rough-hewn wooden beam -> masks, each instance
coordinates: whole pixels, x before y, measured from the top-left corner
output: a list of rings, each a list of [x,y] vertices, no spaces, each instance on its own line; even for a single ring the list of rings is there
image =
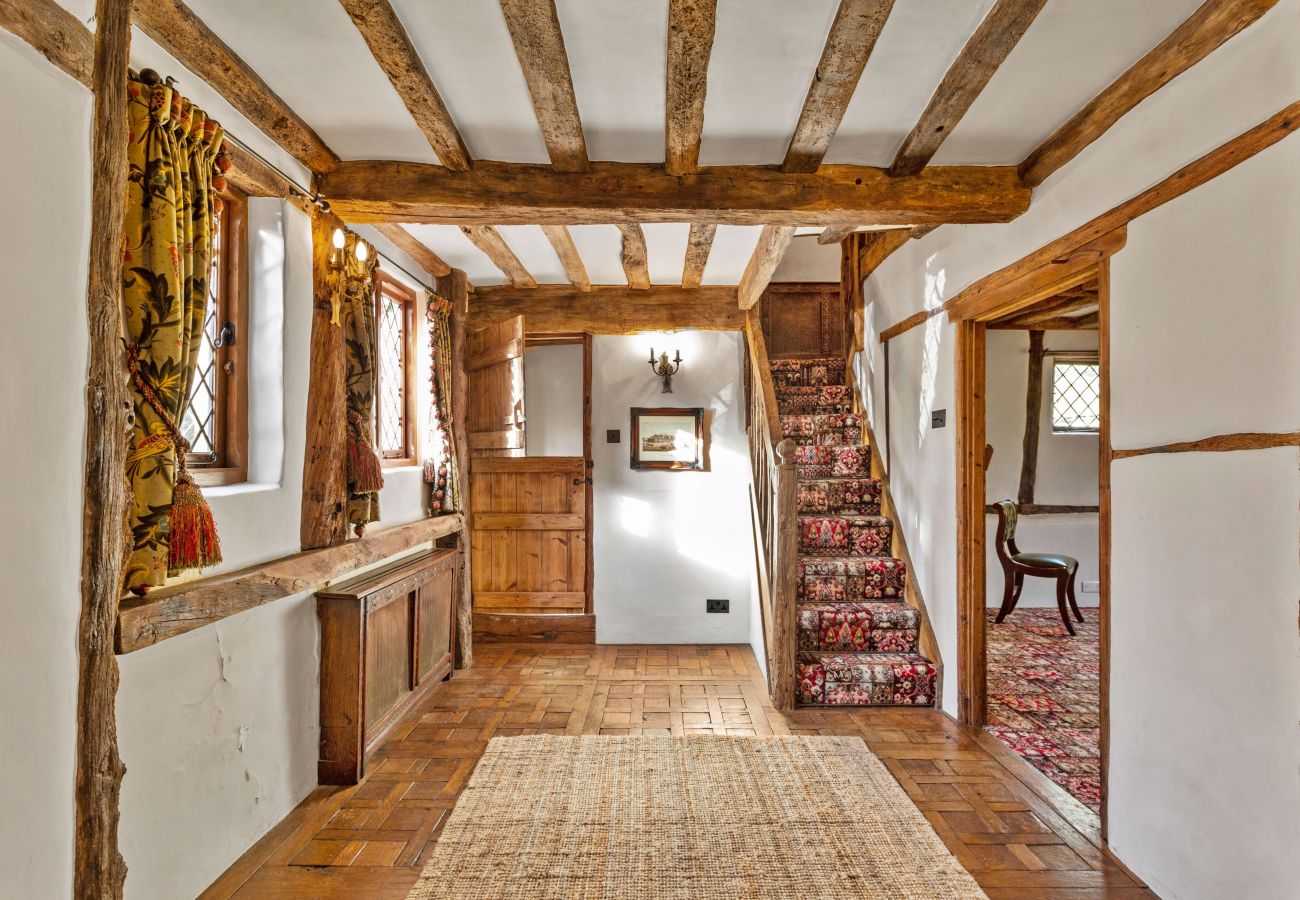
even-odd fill
[[[987,327],[991,330],[1029,330],[1058,331],[1067,330],[1094,331],[1099,329],[1099,315],[1095,312],[1073,317],[1060,317],[1043,320],[1025,325],[1016,321],[1002,321],[990,322]]]
[[[563,225],[542,225],[541,228],[557,254],[569,280],[578,290],[587,291],[591,289],[591,283],[582,258],[567,227]]]
[[[893,7],[894,0],[841,0],[806,97],[783,164],[786,172],[815,172],[823,159],[839,126],[878,38]]]
[[[119,800],[125,769],[119,755],[115,710],[119,671],[111,640],[123,583],[129,502],[126,469],[132,408],[120,340],[123,254],[122,243],[128,170],[127,81],[130,47],[130,0],[97,0],[92,77],[95,98],[91,135],[92,143],[91,228],[87,285],[88,361],[86,396],[86,453],[83,480],[81,607],[77,637],[78,668],[73,896],[121,900],[127,868],[118,847]]]
[[[1043,330],[1033,330],[1029,334],[1025,427],[1023,435],[1021,471],[1017,499],[1018,505],[1022,506],[1034,503],[1036,485],[1036,473],[1038,457],[1042,414],[1044,361],[1045,355]]]
[[[795,230],[793,226],[766,225],[761,232],[755,249],[742,274],[737,291],[739,308],[747,310],[752,307],[759,299],[784,255],[794,235]]]
[[[525,80],[529,88],[538,122],[553,166],[560,171],[584,172],[588,165],[587,152],[567,55],[554,0],[499,0]]]
[[[910,229],[893,229],[895,230],[880,231],[864,234],[862,240],[862,248],[859,259],[860,278],[866,278],[894,252],[906,243],[910,238]]]
[[[552,333],[631,334],[644,331],[705,330],[739,331],[744,328],[744,314],[736,304],[736,288],[730,286],[687,288],[655,284],[643,291],[620,285],[594,285],[589,292],[580,292],[566,285],[542,285],[532,290],[520,290],[505,286],[477,287],[470,303],[470,327],[475,329],[523,314],[529,333]]]
[[[1047,0],[999,0],[976,30],[944,77],[921,117],[901,146],[889,171],[894,176],[914,175],[927,165],[982,91],[998,68],[1018,42],[1045,4]]]
[[[1194,440],[1149,447],[1128,449],[1114,449],[1112,459],[1124,459],[1153,454],[1192,452],[1227,452],[1270,449],[1279,447],[1300,446],[1300,432],[1283,433],[1234,433],[1218,435]]]
[[[716,232],[717,225],[709,223],[692,223],[689,230],[687,247],[684,261],[682,283],[683,288],[700,287]]]
[[[1037,186],[1071,160],[1142,101],[1261,17],[1276,4],[1278,0],[1207,0],[1172,33],[1074,115],[1020,164],[1021,176],[1030,187]]]
[[[622,243],[621,259],[624,272],[630,287],[641,290],[648,289],[650,285],[648,266],[648,251],[644,234],[638,223],[617,225]]]
[[[87,87],[92,87],[94,41],[91,32],[73,15],[53,0],[0,0],[0,29],[8,31],[27,42],[56,66]]]
[[[217,91],[256,126],[303,165],[317,174],[332,171],[340,161],[310,126],[300,117],[237,55],[197,16],[179,0],[134,0],[133,20],[142,30],[185,66]]]
[[[457,172],[471,168],[472,159],[452,118],[401,22],[388,0],[340,0],[369,47],[373,56],[393,85],[444,166]]]
[[[374,226],[376,230],[409,256],[429,274],[435,277],[442,277],[451,273],[451,267],[435,253],[400,225],[393,223],[379,223]]]
[[[332,304],[338,279],[329,264],[334,229],[342,225],[333,215],[319,212],[312,218],[313,260],[313,309],[309,357],[310,363],[300,531],[302,549],[308,550],[342,544],[347,536],[345,348],[341,325],[331,323]]]
[[[855,232],[857,226],[851,225],[843,225],[845,226],[827,227],[817,238],[817,243],[823,245],[840,244],[846,237]]]
[[[471,242],[486,255],[506,276],[515,288],[536,288],[536,281],[494,227],[485,225],[474,226],[462,226],[461,230]]]
[[[707,72],[716,26],[716,0],[670,0],[668,19],[665,119],[665,170],[672,175],[688,174],[697,170],[703,122],[707,83]]]
[[[470,532],[472,528],[473,513],[468,504],[471,478],[467,424],[468,394],[468,374],[466,366],[468,313],[468,282],[464,270],[454,269],[446,276],[439,278],[437,285],[440,294],[450,301],[452,307],[449,320],[451,344],[451,402],[452,420],[450,426],[459,479],[461,513],[465,520],[465,527],[459,535],[458,544],[461,550],[461,571],[457,589],[456,668],[469,668],[473,662],[473,624]]]
[[[545,224],[600,224],[638,222],[703,222],[730,224],[909,226],[916,224],[1007,222],[1026,211],[1031,192],[1021,184],[1014,167],[932,167],[913,177],[892,178],[879,168],[825,164],[815,174],[785,173],[771,167],[747,166],[706,167],[693,175],[671,176],[658,165],[594,162],[586,173],[557,172],[551,166],[478,161],[471,173],[453,173],[440,166],[396,161],[348,161],[319,182],[338,215],[355,222],[393,221],[442,223]]]
[[[339,545],[300,553],[235,572],[159,589],[142,598],[124,601],[119,612],[116,636],[116,653],[130,653],[284,597],[316,589],[359,568],[373,564],[432,540],[459,532],[464,525],[461,516],[442,516],[366,532],[362,538]]]

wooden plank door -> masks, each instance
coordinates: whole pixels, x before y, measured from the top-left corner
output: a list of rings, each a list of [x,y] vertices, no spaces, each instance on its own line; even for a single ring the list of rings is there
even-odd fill
[[[468,402],[466,424],[471,457],[523,457],[525,453],[524,429],[525,423],[523,360],[525,345],[523,317],[515,317],[467,335]]]
[[[509,458],[480,456],[472,459],[470,489],[473,606],[476,613],[509,614],[581,614],[585,612],[588,549],[587,526],[587,469],[584,457],[535,457]]]

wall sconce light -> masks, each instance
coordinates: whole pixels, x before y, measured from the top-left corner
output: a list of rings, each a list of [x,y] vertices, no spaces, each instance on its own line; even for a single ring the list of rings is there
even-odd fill
[[[337,275],[336,289],[329,305],[331,312],[330,324],[341,325],[340,313],[341,306],[346,294],[350,295],[358,289],[355,279],[348,278],[348,270],[347,233],[341,228],[335,228],[332,237],[332,249],[328,260],[330,269]],[[352,252],[358,262],[364,264],[368,257],[369,249],[365,241],[357,238],[354,243]]]
[[[665,350],[657,360],[652,346],[650,350],[649,363],[655,375],[661,378],[663,382],[662,393],[672,393],[672,376],[679,371],[682,361],[680,351],[676,351],[675,358],[671,363]]]

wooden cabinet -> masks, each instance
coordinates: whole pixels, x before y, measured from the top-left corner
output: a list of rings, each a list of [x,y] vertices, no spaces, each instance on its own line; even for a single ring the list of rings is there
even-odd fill
[[[381,740],[392,724],[451,672],[455,634],[454,600],[460,570],[458,549],[440,549],[417,555],[316,593],[321,630],[320,719],[321,732],[317,779],[323,784],[354,784],[363,776],[367,753]]]

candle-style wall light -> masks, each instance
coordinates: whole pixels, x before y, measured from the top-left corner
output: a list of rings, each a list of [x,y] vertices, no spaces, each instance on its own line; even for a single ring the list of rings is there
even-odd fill
[[[663,382],[663,393],[672,393],[672,377],[679,371],[682,361],[680,350],[676,351],[675,360],[670,362],[668,354],[665,350],[657,360],[652,346],[650,352],[649,363],[655,375],[661,378]]]
[[[348,234],[341,228],[335,228],[332,237],[332,249],[329,258],[329,266],[337,276],[336,290],[331,302],[331,324],[341,325],[340,309],[344,300],[355,298],[363,286],[357,278],[349,278],[349,261],[347,248]],[[369,252],[367,243],[354,235],[353,254],[356,260],[363,268]]]

